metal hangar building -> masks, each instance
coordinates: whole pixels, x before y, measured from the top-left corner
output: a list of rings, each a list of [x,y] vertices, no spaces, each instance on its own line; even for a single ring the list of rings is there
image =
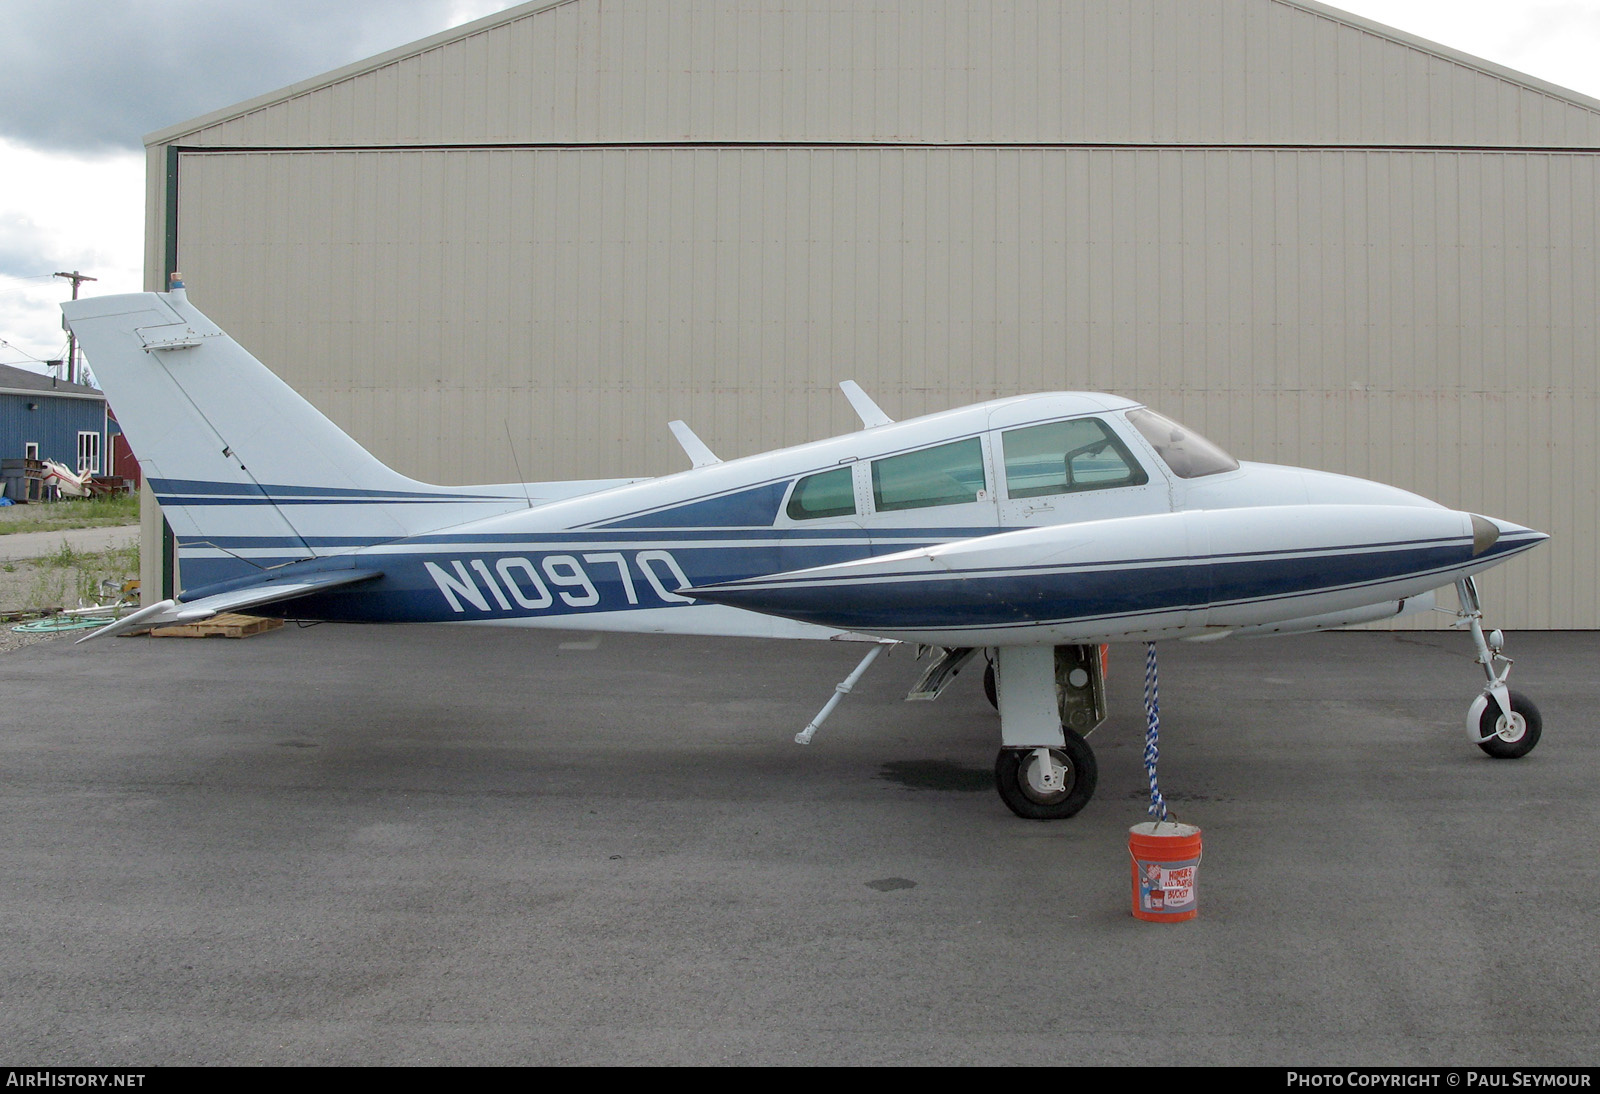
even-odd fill
[[[1544,628],[1600,627],[1600,341],[1600,102],[1309,0],[567,0],[532,3],[148,136],[147,286],[181,269],[194,302],[359,441],[403,473],[441,483],[665,473],[686,465],[664,423],[682,416],[725,458],[856,428],[836,382],[855,378],[896,418],[1028,390],[1102,389],[1138,399],[1201,430],[1239,456],[1362,475],[1554,533],[1552,542],[1484,583],[1497,625]]]

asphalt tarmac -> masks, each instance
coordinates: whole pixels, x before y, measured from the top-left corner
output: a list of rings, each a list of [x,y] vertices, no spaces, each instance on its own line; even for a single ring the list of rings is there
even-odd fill
[[[1111,718],[1092,738],[1101,763],[1098,796],[1070,822],[1015,819],[991,788],[998,724],[970,667],[935,704],[901,701],[918,668],[904,649],[882,659],[807,747],[791,741],[859,658],[860,647],[616,636],[601,638],[466,628],[293,627],[246,640],[121,639],[79,648],[52,642],[1,657],[0,1062],[7,1065],[336,1064],[1057,1064],[1592,1065],[1600,1052],[1600,855],[1596,855],[1600,634],[1512,634],[1513,683],[1543,707],[1544,743],[1522,761],[1491,761],[1466,739],[1462,714],[1482,683],[1465,635],[1361,633],[1162,647],[1162,787],[1181,818],[1205,830],[1196,921],[1148,925],[1131,917],[1127,827],[1144,819],[1142,647],[1112,647]]]

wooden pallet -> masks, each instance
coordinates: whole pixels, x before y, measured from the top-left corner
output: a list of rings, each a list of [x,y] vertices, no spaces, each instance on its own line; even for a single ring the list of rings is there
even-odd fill
[[[224,613],[207,620],[194,623],[165,626],[153,628],[149,633],[156,637],[210,637],[243,638],[280,628],[284,625],[281,619],[257,617],[242,614]]]

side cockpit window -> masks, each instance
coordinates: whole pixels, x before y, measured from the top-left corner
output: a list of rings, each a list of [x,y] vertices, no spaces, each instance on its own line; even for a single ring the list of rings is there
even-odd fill
[[[786,512],[791,519],[802,520],[854,515],[856,510],[851,466],[846,466],[805,477],[798,481],[790,496]]]
[[[879,512],[975,502],[987,490],[981,441],[975,437],[968,439],[873,461],[871,471],[875,507]]]
[[[1141,485],[1149,481],[1146,473],[1109,429],[1098,419],[1086,418],[1048,423],[1005,431],[1002,436],[1008,497],[1016,499],[1125,486]]]
[[[1161,458],[1179,478],[1189,479],[1236,470],[1240,463],[1220,447],[1202,436],[1147,408],[1127,411],[1126,417],[1153,447]]]

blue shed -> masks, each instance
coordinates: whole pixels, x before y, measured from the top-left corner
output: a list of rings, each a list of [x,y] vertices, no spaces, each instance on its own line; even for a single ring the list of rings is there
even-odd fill
[[[107,406],[103,393],[92,387],[58,381],[51,377],[8,366],[0,366],[0,458],[52,459],[76,471],[102,475],[115,473],[110,464],[109,432],[116,432],[108,423]]]

